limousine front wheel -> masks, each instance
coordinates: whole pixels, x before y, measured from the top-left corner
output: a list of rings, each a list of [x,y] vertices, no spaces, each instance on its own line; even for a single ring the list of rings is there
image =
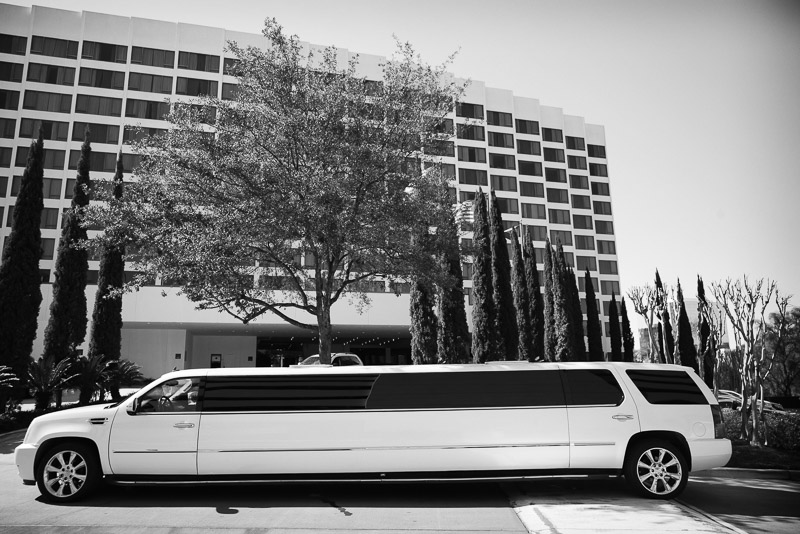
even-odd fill
[[[688,481],[688,471],[686,462],[682,453],[672,444],[663,442],[647,441],[634,446],[629,455],[625,468],[625,477],[637,493],[650,498],[667,499],[676,497],[683,491]]]
[[[100,479],[100,466],[93,451],[87,446],[78,442],[68,442],[56,445],[45,452],[36,472],[36,481],[43,498],[49,502],[69,502],[83,498],[94,489]]]

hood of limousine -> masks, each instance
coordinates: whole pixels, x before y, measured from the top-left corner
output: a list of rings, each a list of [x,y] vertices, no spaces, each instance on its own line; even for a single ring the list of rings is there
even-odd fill
[[[33,419],[25,436],[24,443],[37,443],[51,435],[58,434],[68,428],[72,431],[79,430],[79,434],[92,434],[92,428],[104,426],[113,419],[115,409],[108,409],[113,403],[85,406],[66,409],[41,415]]]

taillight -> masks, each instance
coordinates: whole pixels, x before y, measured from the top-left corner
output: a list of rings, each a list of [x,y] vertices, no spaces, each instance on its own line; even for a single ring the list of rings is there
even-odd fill
[[[714,428],[714,435],[715,439],[721,439],[725,438],[725,430],[723,416],[722,411],[719,405],[711,405],[711,409],[713,418]]]

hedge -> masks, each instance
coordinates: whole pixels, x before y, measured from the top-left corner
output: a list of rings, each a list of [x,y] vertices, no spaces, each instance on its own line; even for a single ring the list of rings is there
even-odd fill
[[[800,451],[800,414],[792,412],[763,412],[764,422],[766,427],[767,445],[777,449]],[[740,440],[741,412],[737,410],[723,409],[726,437],[732,440]],[[752,427],[748,419],[748,430]]]

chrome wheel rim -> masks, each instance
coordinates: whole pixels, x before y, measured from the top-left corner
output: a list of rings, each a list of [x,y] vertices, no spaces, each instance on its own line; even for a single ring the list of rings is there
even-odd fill
[[[85,459],[77,452],[68,450],[58,452],[49,459],[44,467],[43,479],[46,490],[53,496],[59,498],[65,498],[76,494],[82,489],[87,479],[88,469]]]
[[[676,491],[683,478],[683,473],[681,464],[677,457],[669,450],[662,448],[652,448],[645,451],[639,458],[637,462],[637,476],[643,488],[656,495],[666,495]]]

